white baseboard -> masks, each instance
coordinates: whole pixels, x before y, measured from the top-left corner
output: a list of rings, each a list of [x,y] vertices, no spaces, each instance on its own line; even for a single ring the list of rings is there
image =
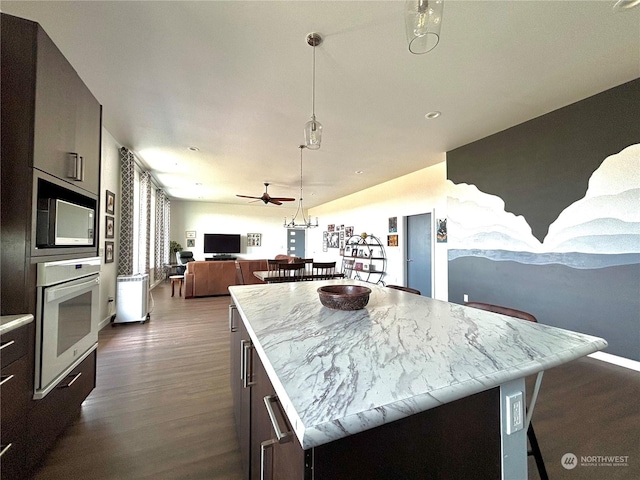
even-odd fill
[[[110,315],[98,323],[98,331],[105,327],[111,323],[111,319],[112,315]]]
[[[596,352],[587,356],[602,361],[613,364],[639,372],[640,372],[640,362],[627,358],[609,354],[602,352]]]

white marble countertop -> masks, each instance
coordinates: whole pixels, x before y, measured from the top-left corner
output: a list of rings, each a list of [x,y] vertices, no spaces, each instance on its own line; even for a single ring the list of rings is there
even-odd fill
[[[4,315],[0,317],[0,334],[4,334],[29,323],[33,321],[34,319],[33,315],[29,314],[21,314],[17,315]]]
[[[324,284],[358,284],[354,279],[260,285],[233,286],[229,289],[254,345],[301,445],[307,449],[406,417],[570,361],[605,348],[608,343],[603,339],[500,315],[370,284],[364,284],[373,289],[366,309],[349,312],[332,310],[320,305],[316,289]]]

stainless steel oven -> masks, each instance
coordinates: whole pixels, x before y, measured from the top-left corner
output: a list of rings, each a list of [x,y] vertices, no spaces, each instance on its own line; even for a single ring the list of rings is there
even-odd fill
[[[100,257],[38,263],[37,269],[36,355],[34,399],[41,399],[62,380],[97,347],[99,312]]]

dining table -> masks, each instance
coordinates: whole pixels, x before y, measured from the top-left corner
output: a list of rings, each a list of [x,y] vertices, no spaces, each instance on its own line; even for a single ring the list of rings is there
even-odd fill
[[[315,275],[305,270],[303,274],[296,277],[285,275],[281,275],[278,270],[268,271],[254,271],[253,273],[255,277],[267,283],[276,283],[296,281],[303,281],[335,279],[344,278],[344,274],[337,272],[330,274]]]

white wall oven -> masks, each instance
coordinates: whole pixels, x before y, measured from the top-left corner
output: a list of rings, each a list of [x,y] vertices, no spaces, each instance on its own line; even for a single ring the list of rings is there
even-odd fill
[[[67,378],[70,372],[93,351],[97,348],[99,312],[100,257],[38,263],[37,268],[36,358],[34,399],[40,399],[63,382],[72,383],[75,378]]]

